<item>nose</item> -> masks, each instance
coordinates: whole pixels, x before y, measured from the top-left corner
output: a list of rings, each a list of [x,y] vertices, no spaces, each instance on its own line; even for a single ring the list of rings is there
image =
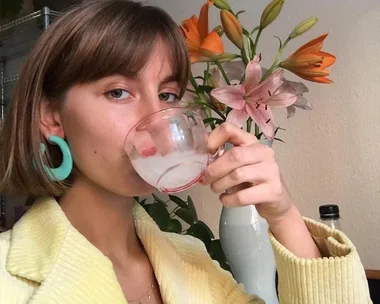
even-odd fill
[[[161,102],[158,96],[157,90],[153,93],[147,90],[141,96],[141,101],[142,105],[139,115],[139,122],[135,129],[131,131],[131,138],[130,136],[131,143],[138,154],[143,157],[147,157],[155,155],[157,153],[164,155],[170,152],[173,148],[173,139],[171,135],[169,121],[164,118],[165,114],[164,110],[171,107],[170,103]]]

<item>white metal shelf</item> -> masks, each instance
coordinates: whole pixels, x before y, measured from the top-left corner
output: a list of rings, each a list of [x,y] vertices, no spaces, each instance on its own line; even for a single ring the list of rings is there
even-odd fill
[[[4,26],[0,26],[0,40],[1,38],[1,33],[7,31],[20,25],[45,15],[44,10],[44,9],[41,10],[33,13],[15,20],[3,25]],[[46,14],[53,18],[61,15],[61,13],[56,11],[50,10]]]

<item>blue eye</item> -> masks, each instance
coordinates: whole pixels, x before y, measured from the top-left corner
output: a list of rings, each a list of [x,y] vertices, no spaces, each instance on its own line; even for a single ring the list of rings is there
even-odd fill
[[[173,102],[177,102],[179,101],[179,97],[175,94],[173,93],[166,92],[159,94],[159,97],[161,101],[170,102],[168,103]]]
[[[107,92],[108,95],[113,98],[119,100],[124,100],[130,97],[131,94],[127,91],[128,90],[117,88],[119,89],[114,89]]]

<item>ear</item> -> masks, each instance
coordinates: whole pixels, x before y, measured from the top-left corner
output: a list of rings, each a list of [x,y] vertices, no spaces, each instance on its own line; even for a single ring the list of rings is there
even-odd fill
[[[63,128],[61,121],[61,115],[58,106],[54,105],[55,104],[44,97],[43,98],[40,105],[40,129],[45,138],[47,139],[51,136],[58,136],[62,138],[65,136]]]

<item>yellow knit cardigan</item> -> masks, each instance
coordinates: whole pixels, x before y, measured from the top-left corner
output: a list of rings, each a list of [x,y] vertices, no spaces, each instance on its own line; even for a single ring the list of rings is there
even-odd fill
[[[100,303],[118,304],[127,303],[116,277],[111,261],[106,257],[72,226],[56,201],[51,198],[44,198],[35,203],[31,209],[18,221],[12,230],[0,234],[0,304],[64,304],[95,304]],[[229,273],[221,269],[217,263],[211,260],[202,242],[192,237],[162,232],[142,207],[137,205],[134,209],[135,227],[149,257],[159,284],[162,297],[165,304],[228,304],[264,303],[258,297],[246,294],[241,285],[237,284]],[[364,271],[355,247],[343,233],[334,231],[319,223],[306,219],[306,224],[326,258],[320,259],[301,259],[295,256],[270,235],[276,257],[279,275],[280,300],[282,304],[364,304],[371,303]]]

